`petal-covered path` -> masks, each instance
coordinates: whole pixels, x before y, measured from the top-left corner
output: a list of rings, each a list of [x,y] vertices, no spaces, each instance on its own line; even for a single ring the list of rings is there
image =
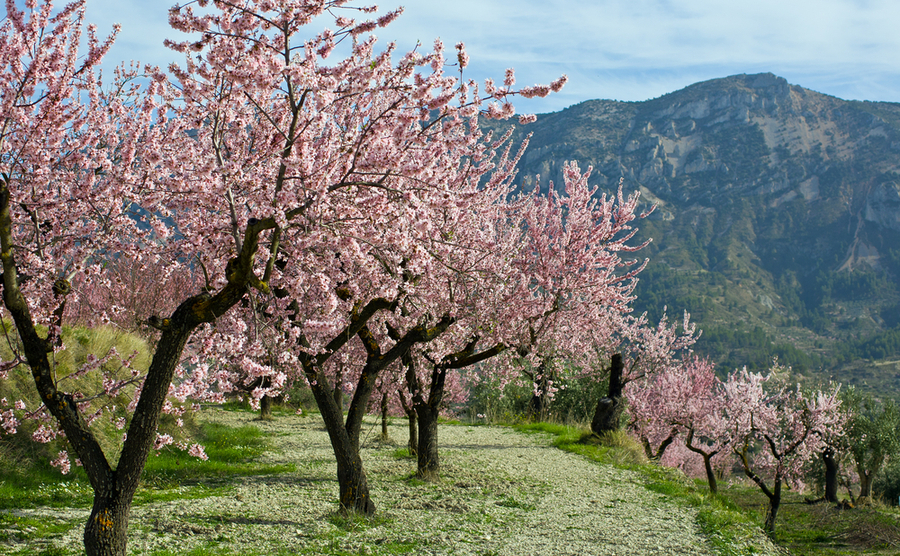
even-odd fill
[[[239,478],[223,495],[134,506],[130,522],[129,554],[147,554],[163,549],[178,553],[201,547],[225,554],[333,554],[550,555],[713,555],[696,522],[696,510],[645,489],[640,474],[590,462],[552,447],[544,434],[522,434],[507,428],[456,425],[440,427],[442,482],[428,485],[412,478],[415,461],[397,456],[397,448],[405,444],[406,427],[399,421],[389,429],[393,442],[380,442],[375,421],[366,423],[363,455],[379,517],[373,523],[337,526],[335,468],[328,438],[317,416],[282,416],[271,422],[254,421],[252,414],[211,410],[205,418],[235,426],[251,424],[266,430],[275,448],[263,457],[271,463],[294,463],[297,471],[281,475]],[[48,541],[55,545],[78,549],[86,511],[47,509],[26,512],[76,523],[66,534]]]

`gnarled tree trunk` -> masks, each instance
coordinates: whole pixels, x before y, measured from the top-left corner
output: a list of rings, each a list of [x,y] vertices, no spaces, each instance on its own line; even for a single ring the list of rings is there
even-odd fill
[[[382,393],[382,397],[380,401],[381,423],[381,441],[388,441],[390,437],[389,436],[387,420],[388,420],[388,394],[386,393]]]
[[[438,443],[438,410],[436,405],[430,403],[416,404],[415,408],[419,423],[419,433],[417,457],[417,477],[430,481],[439,480],[440,466]]]
[[[645,435],[641,437],[642,444],[648,459],[655,461],[659,461],[664,454],[666,449],[673,443],[678,433],[676,429],[673,429],[670,435],[661,442],[655,454],[649,440]]]
[[[857,498],[857,504],[863,504],[867,502],[871,499],[872,485],[875,474],[872,470],[866,469],[862,466],[858,465],[857,468],[859,479],[859,486],[860,490],[859,495]]]
[[[407,417],[409,434],[408,445],[408,450],[410,455],[413,456],[417,455],[418,449],[417,415],[414,409],[407,400],[402,389],[401,388],[398,392],[399,399],[402,407]]]
[[[716,494],[717,492],[717,479],[711,463],[711,458],[720,452],[717,450],[706,451],[699,447],[695,447],[692,443],[694,436],[694,428],[689,429],[685,444],[688,449],[702,456],[703,460],[709,488],[711,493]]]
[[[822,458],[825,468],[825,477],[824,498],[826,502],[835,503],[838,501],[837,497],[839,468],[834,448],[828,446],[822,453]]]
[[[404,335],[396,335],[395,344],[383,355],[377,340],[367,328],[367,322],[377,311],[394,309],[398,303],[376,298],[365,306],[354,310],[350,324],[328,344],[319,356],[301,355],[300,360],[327,430],[337,462],[340,507],[343,512],[371,515],[375,513],[375,506],[370,497],[366,476],[359,451],[359,442],[363,419],[379,372],[411,349],[414,344],[429,342],[445,331],[455,321],[452,317],[444,316],[431,328],[421,325],[412,328]],[[353,336],[359,336],[366,350],[367,357],[347,412],[346,421],[335,399],[334,392],[322,370],[322,365]]]
[[[320,373],[316,380],[310,380],[310,385],[324,422],[336,459],[340,510],[345,513],[356,513],[364,515],[374,515],[376,508],[370,497],[367,479],[358,448],[358,438],[355,444],[345,426],[343,415],[335,402],[333,390],[329,388],[325,377]]]
[[[614,354],[611,359],[609,383],[607,396],[599,399],[591,425],[591,431],[597,435],[619,430],[622,413],[624,408],[622,398],[624,365],[621,354]]]

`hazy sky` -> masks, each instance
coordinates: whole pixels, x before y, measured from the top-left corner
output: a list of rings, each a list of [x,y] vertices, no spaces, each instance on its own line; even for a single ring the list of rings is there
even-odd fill
[[[646,100],[703,80],[743,73],[772,72],[804,87],[846,99],[900,101],[900,0],[455,0],[448,2],[429,0],[388,1],[378,4],[385,9],[405,5],[405,14],[390,27],[378,31],[379,40],[395,40],[404,52],[420,41],[427,47],[439,36],[450,50],[457,41],[465,42],[472,61],[466,76],[480,79],[490,76],[501,80],[506,67],[516,67],[519,86],[548,82],[565,72],[571,80],[561,94],[516,104],[519,112],[552,112],[587,99]],[[88,0],[88,19],[107,31],[117,21],[124,27],[110,58],[117,60],[134,59],[164,65],[177,57],[162,46],[163,38],[176,36],[167,26],[167,10],[174,0]]]

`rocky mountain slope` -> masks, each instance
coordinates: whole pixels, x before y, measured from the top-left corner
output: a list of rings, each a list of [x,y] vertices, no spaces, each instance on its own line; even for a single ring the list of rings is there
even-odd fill
[[[519,168],[523,188],[546,187],[549,180],[560,182],[563,162],[575,159],[582,168],[593,167],[592,182],[609,191],[624,177],[626,190],[640,189],[645,200],[659,205],[649,221],[641,223],[641,234],[655,239],[647,253],[652,259],[640,285],[637,307],[658,316],[666,304],[672,314],[687,308],[706,331],[700,347],[726,366],[763,366],[776,354],[796,370],[879,388],[888,386],[900,392],[900,374],[890,360],[900,358],[900,287],[900,103],[846,101],[799,87],[771,74],[735,76],[703,82],[646,102],[587,101],[556,113],[540,115],[537,122],[516,130],[519,139],[532,132],[530,147]]]

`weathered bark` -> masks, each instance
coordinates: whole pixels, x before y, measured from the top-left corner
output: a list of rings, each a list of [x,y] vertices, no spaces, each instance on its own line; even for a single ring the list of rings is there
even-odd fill
[[[126,551],[127,532],[130,508],[130,500],[126,503],[114,494],[108,497],[95,495],[92,511],[85,528],[83,538],[86,554],[107,556],[124,555]]]
[[[440,463],[438,445],[438,410],[429,403],[415,405],[419,423],[419,433],[417,457],[417,477],[430,481],[438,480],[440,475]]]
[[[388,393],[383,393],[380,401],[381,423],[381,441],[386,441],[390,439],[389,435],[387,422],[388,420]]]
[[[622,398],[624,365],[621,354],[614,354],[611,359],[609,384],[607,396],[599,399],[591,425],[591,429],[594,434],[601,435],[605,433],[619,430],[621,417],[624,408]]]
[[[409,437],[408,444],[408,449],[411,456],[414,456],[418,454],[418,433],[417,426],[418,420],[415,412],[413,409],[412,414],[407,414],[408,420]]]
[[[402,389],[401,388],[398,392],[399,399],[402,407],[407,417],[409,433],[408,446],[409,455],[413,456],[417,455],[418,449],[417,415],[415,411],[407,400]]]
[[[369,319],[380,310],[393,310],[398,302],[377,299],[353,311],[349,325],[330,342],[322,353],[315,357],[301,354],[301,364],[309,382],[328,433],[337,462],[337,471],[339,487],[339,502],[341,511],[372,515],[375,511],[375,504],[371,501],[365,473],[359,451],[359,442],[363,419],[379,372],[411,349],[414,344],[429,342],[445,331],[455,320],[447,315],[430,328],[423,325],[414,327],[399,339],[388,352],[382,354],[379,344],[366,325]],[[330,356],[337,351],[354,336],[358,336],[362,341],[367,353],[367,358],[348,409],[346,420],[335,399],[334,392],[321,369]]]
[[[352,443],[344,423],[343,414],[335,402],[332,389],[330,389],[324,374],[320,373],[310,381],[311,389],[324,422],[336,459],[339,488],[339,502],[340,510],[345,513],[358,513],[364,515],[373,515],[377,509],[370,498],[366,476],[357,446]]]
[[[871,499],[872,487],[873,479],[877,471],[866,469],[862,466],[857,466],[857,470],[859,478],[859,486],[860,492],[857,498],[858,504]]]
[[[335,403],[340,410],[343,411],[343,367],[339,364],[336,374],[335,382],[333,390],[333,396]]]
[[[825,468],[825,479],[824,498],[826,502],[835,503],[838,501],[837,495],[838,485],[839,467],[834,448],[828,446],[822,453],[822,458]]]
[[[692,442],[694,437],[694,431],[692,428],[688,430],[688,435],[686,439],[686,447],[690,450],[702,456],[708,484],[711,493],[716,494],[717,492],[717,479],[711,463],[711,458],[718,454],[720,450],[712,450],[708,452],[698,447],[693,446]]]
[[[443,399],[445,378],[447,370],[437,365],[433,366],[430,386],[427,398],[422,395],[422,390],[415,371],[415,362],[410,355],[404,361],[407,367],[407,381],[413,381],[412,392],[413,409],[418,421],[418,437],[416,449],[417,461],[417,477],[430,481],[435,481],[439,479],[440,465],[438,446],[438,422],[439,408]]]
[[[677,430],[673,429],[668,437],[663,440],[655,453],[654,452],[649,440],[646,436],[642,436],[641,439],[647,458],[651,460],[658,461],[662,458],[666,449],[673,443],[677,435]]]
[[[272,418],[273,399],[270,395],[265,395],[260,398],[260,412],[259,416],[260,420],[271,420]]]

